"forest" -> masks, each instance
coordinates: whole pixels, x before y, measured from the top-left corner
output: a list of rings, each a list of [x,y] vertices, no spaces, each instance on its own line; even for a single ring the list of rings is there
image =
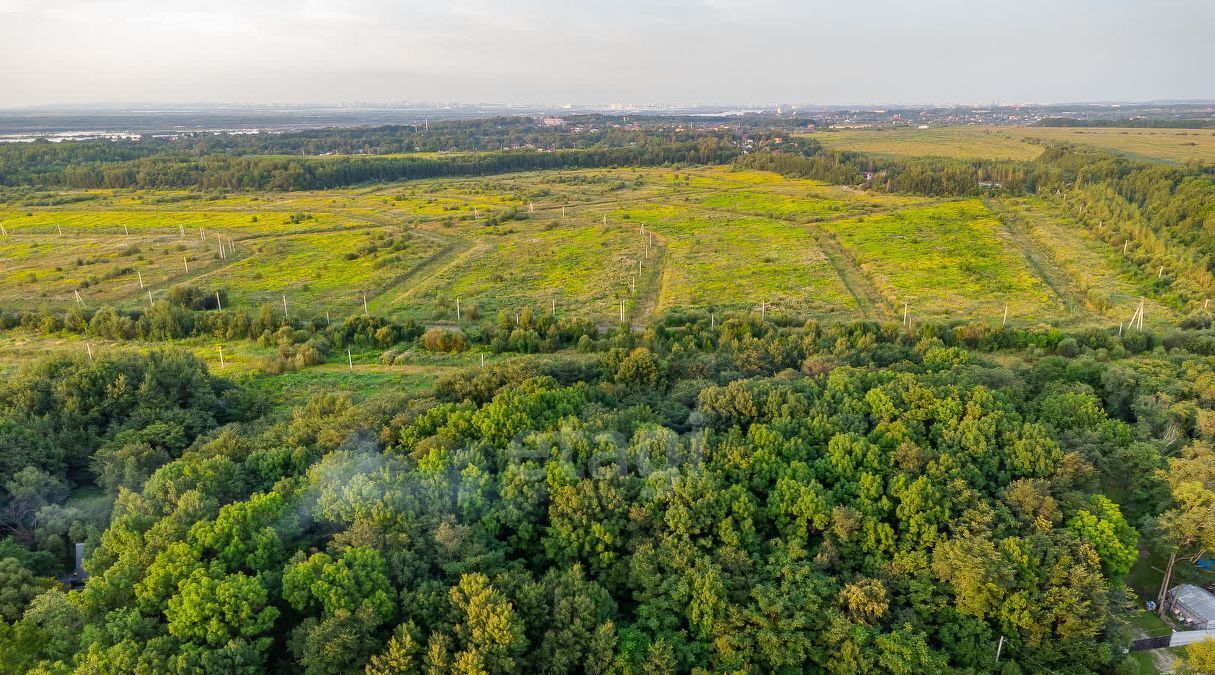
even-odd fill
[[[836,672],[1127,672],[1120,649],[1130,638],[1122,613],[1135,602],[1123,584],[1142,544],[1190,554],[1211,544],[1215,381],[1207,354],[1215,342],[1211,329],[1188,331],[1184,342],[1141,334],[1013,332],[866,324],[781,326],[739,316],[711,328],[706,316],[671,316],[642,335],[625,330],[583,340],[577,352],[456,374],[422,397],[385,392],[362,402],[326,394],[280,414],[182,352],[157,348],[96,359],[53,357],[25,366],[0,388],[6,526],[1,660],[8,672],[576,672],[801,671]],[[87,586],[69,594],[39,579],[69,561],[72,540],[93,541]],[[1001,635],[1007,652],[999,665],[990,660]],[[1152,439],[1170,434],[1168,450]],[[1000,354],[1021,354],[1009,367]]]

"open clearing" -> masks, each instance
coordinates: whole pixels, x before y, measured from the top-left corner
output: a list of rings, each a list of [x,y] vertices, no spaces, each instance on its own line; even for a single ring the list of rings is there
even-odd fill
[[[967,159],[999,159],[1030,160],[1041,154],[1044,142],[1065,142],[1090,145],[1144,160],[1180,163],[1191,161],[1215,161],[1215,129],[1040,127],[946,127],[923,129],[901,127],[892,129],[855,129],[818,132],[807,136],[831,148],[861,152],[891,158],[927,157],[931,156]]]
[[[426,324],[454,322],[459,300],[462,320],[490,319],[499,313],[557,313],[601,324],[619,321],[622,301],[627,320],[635,323],[672,308],[785,312],[799,317],[897,319],[906,301],[917,318],[994,318],[1010,307],[1010,321],[1111,325],[1143,291],[1130,279],[1127,263],[1050,204],[1038,200],[950,201],[880,194],[763,172],[707,167],[692,169],[601,169],[522,173],[479,178],[444,179],[329,191],[233,194],[175,191],[90,191],[65,194],[67,204],[53,207],[0,206],[0,220],[9,236],[0,237],[0,309],[65,308],[80,299],[87,305],[145,306],[149,290],[158,300],[175,283],[226,291],[231,307],[280,306],[284,295],[291,313],[339,318],[362,312],[364,294],[370,311]],[[1020,142],[974,128],[956,133],[997,153]],[[1149,297],[1149,317],[1173,318]]]
[[[809,137],[831,148],[865,153],[890,158],[902,158],[932,156],[965,159],[999,159],[1032,160],[1042,152],[1041,146],[1028,143],[1009,133],[1010,129],[982,127],[950,127],[921,129],[904,127],[891,129],[864,129],[829,131],[811,134]]]

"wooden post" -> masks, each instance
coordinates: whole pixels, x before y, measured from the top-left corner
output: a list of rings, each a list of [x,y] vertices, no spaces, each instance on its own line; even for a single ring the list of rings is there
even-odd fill
[[[217,304],[217,308],[218,310],[222,311],[222,303],[220,297],[220,292],[217,290],[215,294],[216,296]]]
[[[905,302],[903,316],[903,326],[906,327],[908,326],[908,313],[909,309],[907,301]]]
[[[179,225],[179,236],[184,238],[184,225]]]
[[[761,299],[761,321],[765,320],[766,314],[766,301]]]
[[[222,345],[217,345],[218,351],[219,353],[220,367],[225,369],[226,365],[223,356]]]
[[[480,355],[480,366],[483,370],[485,366],[485,355],[483,351]]]
[[[137,270],[137,274],[140,288],[144,289],[145,286],[143,281],[141,272]]]
[[[183,257],[183,262],[185,269],[185,273],[188,274],[189,272],[188,261],[188,257],[184,256]]]
[[[284,293],[282,296],[282,301],[284,312],[284,318],[289,319],[287,300]]]
[[[1163,270],[1163,265],[1159,267],[1157,279],[1158,279],[1162,278]]]
[[[647,241],[645,248],[645,259],[649,259],[650,245],[648,241]]]
[[[520,313],[518,312],[517,311],[515,315],[516,325],[520,325]]]
[[[710,315],[711,321],[711,329],[715,329],[715,314],[711,313]]]
[[[327,327],[331,327],[330,313],[327,309],[325,314],[327,323]]]
[[[77,303],[83,306],[83,302],[78,290],[74,288],[74,292]]]
[[[566,208],[564,205],[562,208],[562,219],[566,218]]]
[[[152,309],[154,307],[154,303],[152,293],[150,289],[147,291],[149,303],[149,309]]]
[[[369,311],[368,306],[367,299],[365,294],[363,294],[363,302],[365,317],[369,317]]]
[[[640,258],[638,261],[638,276],[640,276],[642,272],[642,261]]]
[[[1122,252],[1124,255],[1128,252],[1127,251],[1129,244],[1129,239],[1125,241],[1124,242],[1124,246]]]
[[[456,300],[457,319],[458,323],[461,319],[461,309],[460,300],[458,297]]]
[[[62,235],[62,231],[60,225],[57,223],[56,225],[57,231],[59,235]]]
[[[635,293],[635,282],[636,276],[631,274],[630,277],[630,293]]]
[[[206,236],[205,235],[205,228],[201,227],[200,228],[200,240],[205,241]]]
[[[91,348],[91,344],[87,341],[86,342],[86,347],[88,354],[89,361],[92,362],[93,360],[93,353]]]
[[[1120,338],[1121,337],[1123,333],[1124,322],[1120,322],[1118,334]]]
[[[0,234],[3,234],[3,236],[8,236],[8,235],[7,231],[2,223],[0,223]]]
[[[1141,298],[1140,308],[1139,313],[1139,318],[1138,329],[1143,330],[1144,313],[1145,305],[1145,299]]]
[[[1008,313],[1008,304],[1006,304],[1004,310],[1003,316],[1002,327],[1006,326]]]
[[[352,372],[353,368],[351,348],[348,345],[347,349],[348,357],[348,366],[350,371]]]
[[[606,214],[605,212],[602,216],[602,221],[603,225],[607,226],[607,219]]]
[[[623,324],[625,320],[625,301],[621,299],[620,304],[620,320]]]
[[[556,304],[555,298],[553,298],[551,302],[552,304],[551,312],[551,316],[555,318],[556,312],[555,310]]]
[[[125,223],[124,225],[124,234],[127,236],[129,236],[129,228]]]

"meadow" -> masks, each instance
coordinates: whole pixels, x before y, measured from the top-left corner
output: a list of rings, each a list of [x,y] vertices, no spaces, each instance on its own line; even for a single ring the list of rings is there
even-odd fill
[[[893,159],[934,156],[961,159],[998,159],[1031,160],[1041,153],[1044,142],[1065,142],[1092,146],[1142,160],[1181,163],[1192,161],[1215,162],[1215,130],[1207,129],[1037,127],[978,127],[961,126],[923,129],[913,128],[832,130],[807,135],[830,148],[860,152]]]
[[[492,319],[500,313],[551,313],[607,325],[620,321],[622,302],[626,320],[638,326],[671,308],[783,312],[797,317],[899,319],[906,301],[917,317],[960,319],[1001,315],[1008,303],[1010,321],[1109,325],[1141,291],[1118,256],[1077,227],[1064,212],[1039,201],[1005,200],[999,204],[880,194],[759,171],[703,166],[695,169],[588,169],[421,181],[328,191],[241,193],[118,190],[63,193],[60,206],[1,205],[0,309],[66,308],[77,302],[136,308],[181,283],[224,292],[231,307],[271,306],[279,312],[285,296],[290,314],[339,318],[365,312],[432,325]],[[967,131],[1002,147],[1006,137]],[[1175,318],[1154,303],[1148,317]]]
[[[1065,307],[1033,272],[996,217],[977,200],[947,202],[897,211],[889,214],[836,221],[825,225],[873,282],[887,307],[901,314],[904,304],[916,319],[927,316],[966,319],[1002,317],[1004,306],[1015,320],[1035,322],[1059,316]]]

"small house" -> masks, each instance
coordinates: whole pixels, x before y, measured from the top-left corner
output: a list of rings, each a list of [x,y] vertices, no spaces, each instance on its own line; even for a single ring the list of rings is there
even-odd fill
[[[1176,619],[1192,630],[1202,630],[1215,629],[1215,595],[1200,587],[1190,584],[1180,584],[1168,592],[1169,610]]]

